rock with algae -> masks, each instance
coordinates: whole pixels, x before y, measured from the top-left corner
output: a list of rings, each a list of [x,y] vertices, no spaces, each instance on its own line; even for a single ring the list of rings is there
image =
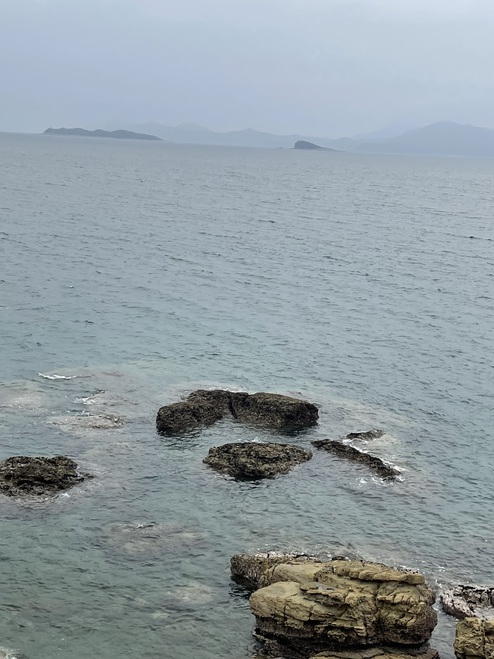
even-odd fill
[[[159,409],[156,420],[157,430],[162,433],[171,435],[184,432],[205,425],[210,425],[229,415],[241,422],[251,423],[270,428],[281,429],[293,429],[309,427],[317,423],[318,415],[318,410],[315,405],[303,400],[287,396],[262,392],[251,394],[244,392],[232,392],[225,390],[198,390],[193,392],[183,401],[164,406]]]
[[[271,443],[243,442],[241,443],[230,443],[217,447],[210,448],[208,456],[202,461],[217,471],[228,474],[240,480],[253,480],[265,478],[271,478],[278,474],[286,474],[297,465],[312,458],[311,451],[287,444]]]
[[[41,457],[14,456],[0,462],[0,491],[8,496],[39,495],[53,494],[70,488],[92,476],[79,472],[77,463],[66,456]]]

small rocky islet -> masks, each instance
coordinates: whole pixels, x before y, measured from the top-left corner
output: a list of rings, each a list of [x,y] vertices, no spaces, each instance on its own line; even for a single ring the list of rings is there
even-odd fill
[[[157,413],[156,424],[158,432],[168,435],[182,433],[201,426],[210,425],[228,416],[240,422],[253,424],[267,428],[293,430],[307,428],[318,424],[318,406],[306,401],[287,396],[262,392],[251,394],[244,392],[233,392],[226,390],[198,390],[193,392],[183,401],[161,407]]]
[[[208,455],[203,461],[215,470],[229,475],[239,480],[254,480],[273,477],[278,474],[286,474],[297,465],[312,458],[312,452],[289,444],[244,442],[245,443],[231,443],[211,448]]]
[[[304,400],[283,395],[261,392],[252,394],[225,390],[197,390],[188,395],[185,400],[161,407],[157,413],[156,426],[159,433],[165,435],[180,435],[201,427],[211,425],[229,416],[236,421],[276,431],[298,431],[317,425],[319,415],[317,406]],[[260,443],[239,442],[211,448],[204,462],[216,470],[239,479],[270,478],[278,474],[285,474],[295,466],[312,458],[312,451],[285,444],[268,442]],[[377,457],[335,440],[321,440],[311,442],[315,447],[368,466],[384,480],[394,480],[400,472]],[[347,434],[346,440],[370,440],[382,437],[385,431],[378,429]]]
[[[8,496],[20,496],[33,495],[37,496],[52,495],[69,489],[92,477],[90,474],[80,472],[77,463],[66,456],[44,457],[12,456],[0,462],[0,492]]]

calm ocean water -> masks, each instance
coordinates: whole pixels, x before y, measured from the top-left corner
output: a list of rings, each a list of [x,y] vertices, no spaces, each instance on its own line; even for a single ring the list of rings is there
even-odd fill
[[[235,552],[271,549],[358,553],[366,558],[422,569],[436,589],[463,581],[494,583],[493,465],[494,161],[176,146],[166,144],[0,134],[0,460],[14,454],[68,454],[98,478],[52,502],[24,503],[0,499],[0,646],[19,649],[31,659],[131,659],[246,659],[256,650],[250,634],[253,623],[244,594],[229,581],[229,558]],[[307,433],[282,439],[307,447],[312,440],[380,426],[387,434],[367,448],[404,469],[402,482],[385,485],[360,468],[321,453],[286,476],[260,483],[239,483],[220,476],[201,463],[210,446],[230,441],[269,438],[268,434],[227,421],[183,439],[166,439],[155,434],[154,419],[158,408],[200,385],[300,395],[320,405],[320,425]],[[452,656],[453,621],[441,615],[434,643],[446,658]],[[82,428],[89,413],[116,415],[126,420],[122,429]],[[38,374],[66,376],[74,379],[49,379]]]

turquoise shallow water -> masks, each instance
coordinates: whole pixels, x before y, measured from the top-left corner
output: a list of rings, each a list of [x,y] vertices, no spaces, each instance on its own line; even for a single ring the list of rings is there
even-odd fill
[[[0,134],[0,420],[0,457],[63,453],[73,457],[97,478],[52,502],[22,503],[0,500],[0,646],[18,648],[31,659],[141,657],[145,659],[246,659],[256,649],[250,635],[252,621],[244,594],[229,580],[228,559],[236,551],[267,549],[354,552],[367,558],[422,569],[436,588],[466,580],[492,584],[494,551],[492,462],[494,458],[492,328],[494,301],[493,161],[174,146],[164,144]],[[352,431],[381,426],[387,434],[368,448],[403,469],[403,482],[385,485],[363,470],[321,453],[286,476],[260,483],[239,483],[217,475],[201,463],[209,447],[226,441],[264,439],[272,435],[228,421],[178,440],[157,436],[153,423],[158,407],[201,385],[302,395],[320,405],[320,424],[306,433],[280,438],[306,447],[314,437],[337,437]],[[81,428],[81,419],[92,413],[123,417],[122,429]],[[451,655],[453,622],[441,615],[435,641],[445,658]],[[76,377],[51,380],[38,374]]]

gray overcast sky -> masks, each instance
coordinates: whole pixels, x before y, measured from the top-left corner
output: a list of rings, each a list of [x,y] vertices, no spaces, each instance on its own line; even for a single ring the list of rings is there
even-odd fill
[[[494,0],[0,0],[0,130],[40,131],[49,126],[115,127],[152,120],[171,125],[193,121],[218,130],[251,127],[278,133],[300,133],[335,137],[376,129],[391,123],[419,125],[439,120],[451,120],[494,128]]]

